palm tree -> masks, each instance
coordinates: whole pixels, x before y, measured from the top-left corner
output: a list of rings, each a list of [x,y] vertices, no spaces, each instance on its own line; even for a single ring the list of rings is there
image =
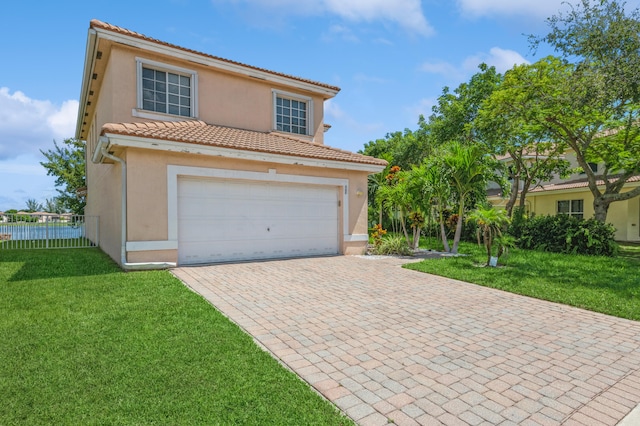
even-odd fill
[[[41,211],[43,208],[42,204],[37,201],[34,199],[28,199],[26,202],[26,211],[31,213],[34,212]]]
[[[480,147],[475,145],[463,145],[458,142],[452,142],[449,146],[448,152],[443,159],[444,163],[448,169],[447,175],[451,184],[457,193],[458,201],[458,219],[454,236],[453,246],[451,252],[457,253],[462,230],[463,219],[465,210],[465,202],[470,195],[475,192],[479,192],[484,190],[493,171]]]
[[[416,186],[421,193],[421,210],[431,215],[434,206],[437,213],[440,226],[440,231],[442,243],[445,251],[449,253],[450,249],[445,228],[443,213],[447,206],[451,195],[451,189],[442,162],[438,160],[441,157],[436,157],[424,162],[418,167],[412,170],[414,178],[417,182]]]
[[[499,245],[497,256],[499,258],[504,248],[502,243],[499,240],[503,237],[502,230],[509,222],[509,218],[506,210],[497,210],[492,207],[484,207],[478,206],[469,216],[467,220],[475,222],[478,226],[477,231],[478,244],[480,245],[480,237],[482,234],[482,239],[487,252],[487,261],[486,265],[489,267],[492,255],[492,248],[495,242]]]
[[[383,214],[383,206],[384,200],[380,197],[378,191],[387,183],[387,176],[391,167],[391,155],[386,155],[381,157],[389,162],[388,164],[382,172],[368,176],[368,201],[371,206],[380,209],[378,210],[379,216],[378,223],[382,226]]]
[[[48,198],[45,200],[44,207],[44,211],[50,213],[63,213],[63,210],[60,199],[58,197],[54,197],[52,198]]]

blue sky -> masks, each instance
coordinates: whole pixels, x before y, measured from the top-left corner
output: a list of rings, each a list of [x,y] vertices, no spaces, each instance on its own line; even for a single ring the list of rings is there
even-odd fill
[[[325,105],[325,121],[333,126],[325,136],[325,144],[357,152],[368,141],[384,137],[387,132],[416,128],[419,114],[428,114],[444,86],[455,87],[468,79],[483,61],[503,72],[516,63],[531,62],[551,52],[543,49],[534,56],[528,45],[526,34],[544,34],[547,29],[545,18],[564,8],[561,0],[315,0],[161,0],[142,2],[114,0],[62,1],[54,2],[9,2],[3,6],[0,25],[0,210],[24,208],[27,198],[43,201],[56,195],[54,180],[39,163],[45,159],[40,153],[74,134],[88,25],[95,18],[180,46],[265,68],[339,86],[343,90]],[[636,8],[640,0],[632,0],[626,3]]]

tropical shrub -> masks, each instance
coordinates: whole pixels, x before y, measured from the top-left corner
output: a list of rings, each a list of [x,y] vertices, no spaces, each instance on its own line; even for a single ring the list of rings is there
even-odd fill
[[[615,228],[611,224],[599,222],[593,218],[586,220],[567,215],[558,215],[554,216],[537,216],[523,221],[520,238],[516,241],[519,247],[527,249],[534,249],[553,252],[611,256],[617,254],[618,246],[615,240]]]
[[[380,244],[374,247],[374,253],[378,255],[412,255],[413,253],[406,240],[406,239],[401,236],[393,236],[391,237],[383,238]]]
[[[387,234],[387,231],[383,228],[381,224],[377,224],[370,230],[372,231],[371,235],[371,239],[375,247],[377,247],[381,245],[383,241],[383,236]]]

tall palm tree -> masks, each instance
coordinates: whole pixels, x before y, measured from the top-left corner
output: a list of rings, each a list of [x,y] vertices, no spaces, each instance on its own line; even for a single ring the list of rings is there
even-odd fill
[[[458,219],[454,236],[453,246],[451,252],[457,253],[462,230],[465,208],[465,204],[469,196],[475,192],[484,190],[491,176],[493,171],[480,147],[476,145],[463,145],[458,142],[452,142],[449,146],[448,152],[443,159],[444,163],[447,168],[447,175],[452,186],[456,190],[458,201]]]
[[[435,207],[436,212],[440,226],[440,231],[442,243],[445,251],[449,253],[450,249],[447,237],[443,212],[447,208],[451,195],[451,188],[446,176],[442,161],[440,161],[440,157],[435,157],[424,162],[418,167],[413,169],[414,178],[417,182],[417,186],[422,195],[421,202],[421,206],[422,211],[430,215],[432,211],[432,207]]]
[[[43,207],[41,203],[34,199],[28,199],[26,202],[26,211],[31,212],[35,212],[40,211],[44,208]]]

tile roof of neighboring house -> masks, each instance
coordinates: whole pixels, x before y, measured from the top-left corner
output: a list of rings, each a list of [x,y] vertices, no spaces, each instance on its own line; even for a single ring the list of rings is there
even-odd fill
[[[588,182],[586,178],[582,179],[571,181],[555,184],[550,184],[539,186],[529,191],[531,193],[537,192],[541,192],[570,189],[587,188],[588,186]],[[640,182],[640,175],[634,175],[626,181],[629,183]],[[604,185],[604,180],[598,180],[596,185]]]
[[[245,130],[208,124],[202,121],[194,121],[176,122],[160,121],[133,123],[106,123],[102,129],[102,134],[114,134],[147,138],[241,150],[308,158],[385,166],[387,161],[330,147],[322,144],[308,142],[278,134]]]
[[[339,87],[334,86],[319,82],[290,75],[269,70],[262,68],[249,65],[208,54],[169,43],[161,41],[127,29],[106,23],[96,19],[90,20],[90,28],[96,29],[97,28],[118,33],[124,35],[134,37],[143,40],[195,54],[212,59],[224,62],[275,75],[326,88],[335,91],[340,91]]]

